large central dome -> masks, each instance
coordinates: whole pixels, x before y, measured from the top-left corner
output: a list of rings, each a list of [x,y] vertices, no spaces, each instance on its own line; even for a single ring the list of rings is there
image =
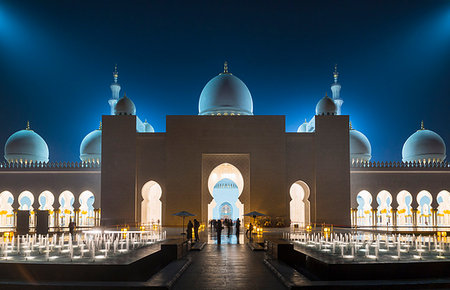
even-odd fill
[[[227,66],[225,63],[224,72],[213,78],[206,84],[201,93],[199,101],[199,115],[253,115],[253,106],[252,97],[248,88],[240,79],[228,72]]]

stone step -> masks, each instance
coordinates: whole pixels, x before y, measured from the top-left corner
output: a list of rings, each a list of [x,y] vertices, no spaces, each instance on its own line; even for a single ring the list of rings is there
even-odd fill
[[[187,259],[180,259],[174,261],[170,263],[160,271],[154,275],[147,281],[146,285],[152,287],[159,287],[162,289],[170,289],[176,281],[183,273],[187,269],[191,263],[191,261]]]
[[[196,243],[192,245],[190,250],[193,251],[201,251],[204,247],[206,244],[206,242],[196,242]]]
[[[263,251],[265,250],[264,247],[257,243],[253,242],[249,242],[248,245],[252,251]]]

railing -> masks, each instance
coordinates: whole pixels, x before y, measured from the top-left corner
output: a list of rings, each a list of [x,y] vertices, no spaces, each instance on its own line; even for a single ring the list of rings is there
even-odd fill
[[[93,162],[85,162],[79,161],[81,162],[26,162],[28,163],[20,162],[4,162],[0,163],[0,170],[9,169],[23,169],[28,168],[26,169],[39,168],[46,169],[63,168],[67,168],[71,169],[76,168],[96,168],[101,169],[101,163]]]
[[[379,162],[360,162],[356,161],[351,163],[351,168],[450,168],[450,165],[447,161],[445,162],[394,162],[388,161],[384,162],[383,161]]]

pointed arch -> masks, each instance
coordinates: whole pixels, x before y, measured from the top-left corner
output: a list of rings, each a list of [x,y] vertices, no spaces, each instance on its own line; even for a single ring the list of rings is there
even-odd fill
[[[237,196],[230,196],[231,200],[228,200],[232,206],[239,213],[234,213],[234,216],[238,216],[243,221],[244,208],[244,204],[239,200],[239,197],[242,193],[244,189],[244,180],[242,175],[239,169],[235,166],[229,163],[225,162],[215,167],[211,172],[208,178],[208,189],[213,199],[208,205],[208,220],[213,220],[214,212],[218,213],[219,209],[218,209],[225,200],[221,200],[219,205],[215,199],[214,192],[222,190],[221,183],[228,184],[229,188],[237,188]]]

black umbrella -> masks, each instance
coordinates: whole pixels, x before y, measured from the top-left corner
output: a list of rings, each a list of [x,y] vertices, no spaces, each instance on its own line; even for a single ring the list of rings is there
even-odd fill
[[[265,214],[255,211],[251,211],[253,212],[250,212],[246,214],[243,215],[246,216],[251,216],[254,218],[254,222],[255,224],[256,217],[261,216],[266,216]]]
[[[184,225],[185,217],[190,216],[195,216],[195,215],[190,213],[186,211],[183,211],[173,214],[174,216],[178,216],[183,218],[183,230],[182,234],[184,234]]]

